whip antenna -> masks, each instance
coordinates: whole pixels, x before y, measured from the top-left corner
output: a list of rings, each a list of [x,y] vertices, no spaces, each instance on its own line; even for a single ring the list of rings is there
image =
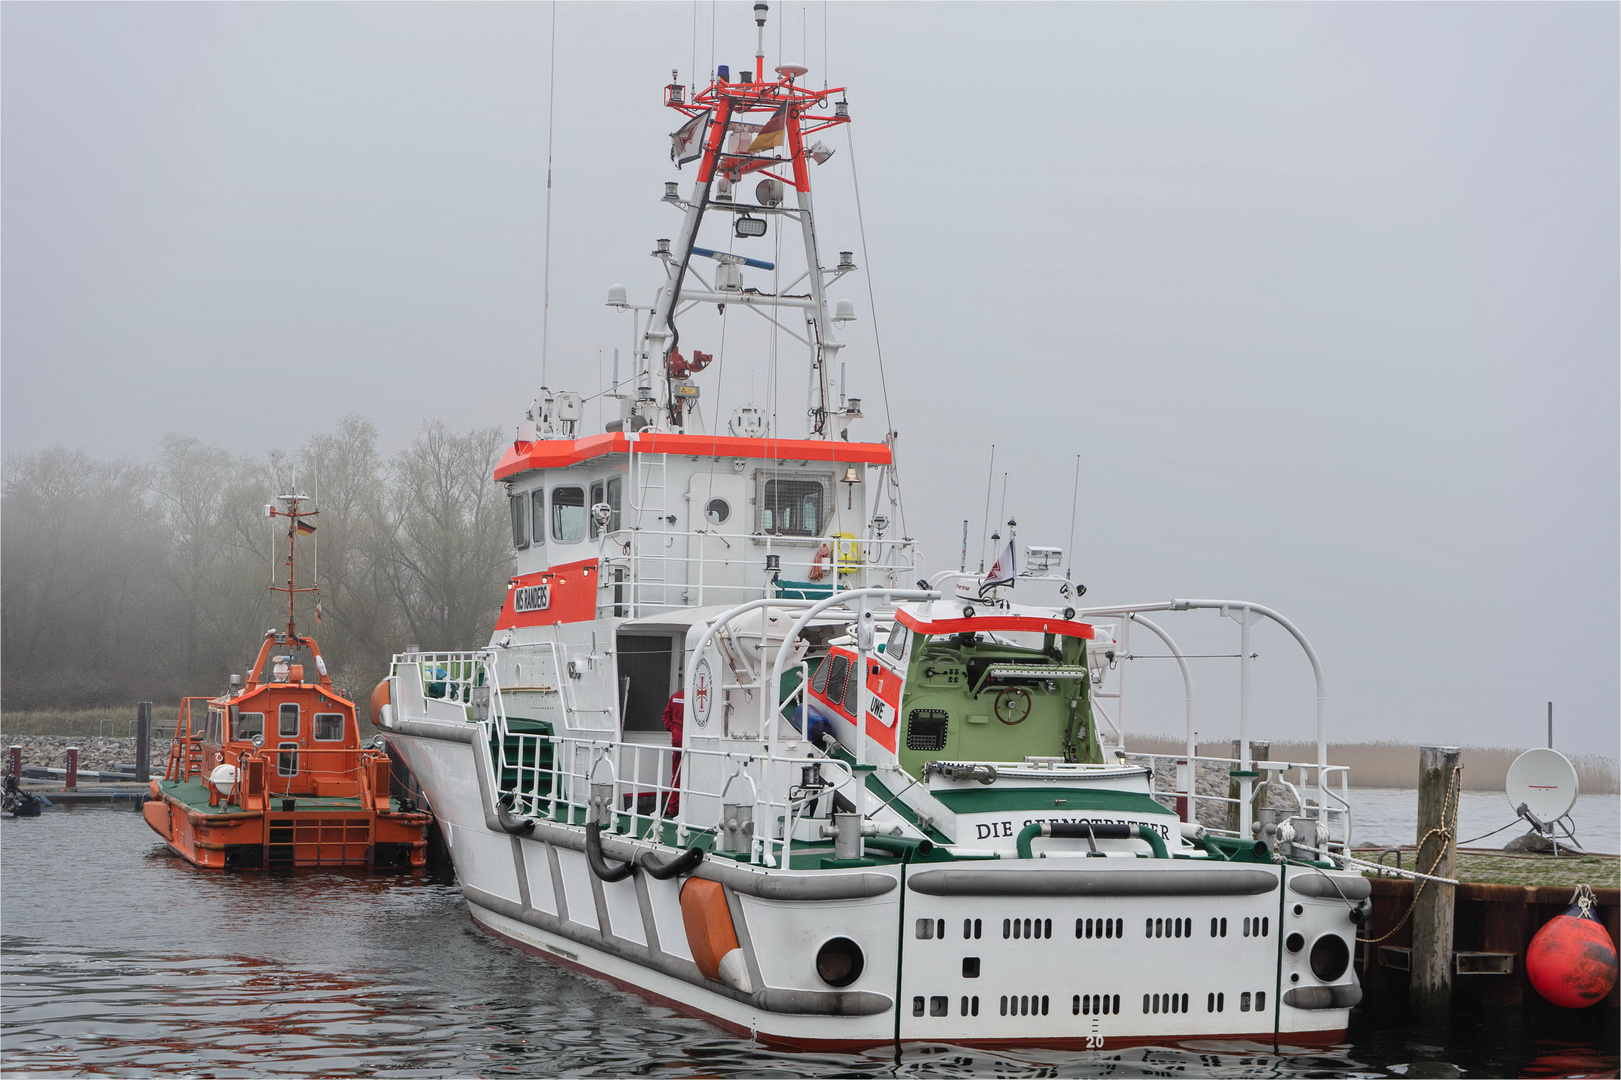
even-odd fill
[[[988,468],[985,504],[984,512],[982,516],[982,546],[979,573],[983,573],[985,569],[985,538],[989,529],[988,518],[988,509],[994,482],[994,466],[995,446],[993,442],[990,452],[990,464]]]
[[[1068,543],[1065,550],[1068,555],[1068,564],[1066,568],[1066,579],[1072,580],[1073,554],[1076,515],[1078,503],[1078,486],[1080,467],[1080,455],[1076,455],[1075,476],[1072,492],[1072,509]]]
[[[553,142],[555,107],[555,78],[556,2],[553,0],[551,16],[548,105],[547,158],[544,239],[541,383],[546,385],[549,336],[549,290],[553,171]]]

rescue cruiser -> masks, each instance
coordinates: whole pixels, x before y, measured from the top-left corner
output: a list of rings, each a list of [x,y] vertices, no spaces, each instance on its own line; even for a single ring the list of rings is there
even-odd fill
[[[266,507],[266,517],[287,519],[287,583],[269,587],[288,596],[286,629],[267,631],[245,681],[232,674],[230,691],[217,697],[187,697],[182,702],[163,780],[153,780],[143,811],[147,822],[177,854],[199,867],[247,870],[282,867],[362,867],[408,869],[424,865],[429,814],[390,796],[391,761],[380,746],[362,746],[355,706],[335,688],[315,638],[298,633],[294,619],[294,598],[317,589],[296,586],[294,559],[297,537],[316,531],[308,520],[319,511],[299,509],[305,497],[291,494]]]
[[[862,408],[833,379],[854,305],[827,293],[856,267],[852,251],[822,260],[811,178],[833,152],[816,136],[852,120],[844,88],[811,89],[804,66],[764,67],[765,3],[754,5],[761,42],[751,69],[662,92],[679,119],[671,158],[697,168],[689,191],[667,182],[662,199],[681,214],[678,238],[653,247],[665,276],[651,306],[635,306],[616,284],[607,302],[636,319],[633,377],[601,431],[587,432],[584,398],[543,388],[494,474],[509,493],[515,570],[489,645],[471,652],[398,654],[372,698],[377,722],[427,793],[476,924],[523,949],[776,1044],[853,1047],[913,1040],[1098,1047],[1224,1037],[1305,1043],[1338,1040],[1361,993],[1351,961],[1356,929],[1368,910],[1369,883],[1335,861],[1351,840],[1343,769],[1328,764],[1320,669],[1307,641],[1283,616],[1248,601],[1182,600],[1086,607],[1053,548],[1033,548],[1022,572],[1012,538],[988,573],[945,572],[920,581],[914,542],[900,527],[894,432],[875,442],[848,438]],[[1186,755],[1127,758],[1120,721],[1132,630],[1150,635],[1189,670],[1159,612],[1233,618],[1242,642],[1241,734],[1247,735],[1251,625],[1271,618],[1297,639],[1318,678],[1316,761],[1290,762],[1220,759],[1240,790],[1232,799],[1195,791],[1190,681]],[[779,340],[798,339],[808,356],[805,430],[787,436],[764,402],[709,420],[698,407],[732,316],[767,318]],[[797,265],[739,251],[774,229]],[[1227,821],[1225,830],[1199,826],[1201,803]]]

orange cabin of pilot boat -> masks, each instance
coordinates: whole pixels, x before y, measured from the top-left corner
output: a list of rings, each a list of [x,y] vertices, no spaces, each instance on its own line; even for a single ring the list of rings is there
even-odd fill
[[[425,864],[428,814],[390,796],[391,761],[384,751],[361,746],[355,706],[334,689],[313,639],[298,637],[291,644],[310,651],[320,674],[311,682],[291,655],[271,656],[273,648],[290,648],[286,634],[267,635],[246,687],[216,698],[184,698],[163,781],[154,780],[144,811],[147,821],[175,852],[198,866],[247,869],[271,867],[346,866],[407,869]]]

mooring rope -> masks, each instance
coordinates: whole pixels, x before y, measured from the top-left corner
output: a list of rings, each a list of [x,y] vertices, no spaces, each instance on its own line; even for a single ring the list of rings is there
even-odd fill
[[[1399,921],[1386,933],[1376,938],[1357,937],[1358,942],[1371,945],[1386,940],[1398,932],[1411,916],[1426,884],[1431,881],[1453,884],[1460,884],[1455,880],[1432,876],[1446,854],[1448,843],[1452,840],[1456,826],[1462,767],[1454,766],[1448,785],[1442,816],[1442,825],[1431,829],[1419,840],[1418,851],[1432,838],[1440,838],[1435,857],[1427,872],[1423,874],[1412,873],[1418,880],[1411,902]]]

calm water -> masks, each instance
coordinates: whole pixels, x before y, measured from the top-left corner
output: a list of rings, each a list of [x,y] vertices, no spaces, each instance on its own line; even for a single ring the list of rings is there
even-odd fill
[[[468,1075],[1050,1077],[1222,1076],[1227,1077],[1614,1075],[1615,1048],[1535,1042],[1460,1025],[1435,1036],[1359,1021],[1348,1044],[1322,1051],[1278,1054],[1269,1047],[1221,1044],[1124,1052],[994,1053],[928,1045],[856,1055],[773,1052],[507,948],[473,928],[452,882],[443,877],[373,877],[360,874],[207,874],[168,855],[136,811],[102,808],[48,811],[40,819],[0,820],[0,964],[0,1071],[18,1073],[217,1076],[292,1075],[464,1076]]]
[[[1416,841],[1417,792],[1410,789],[1350,789],[1353,818],[1353,841],[1357,844],[1375,843],[1413,845]],[[1580,795],[1570,814],[1575,835],[1585,850],[1598,853],[1621,854],[1621,801],[1614,795]],[[1459,839],[1466,842],[1516,820],[1515,814],[1502,792],[1462,791],[1459,806]],[[1518,821],[1514,826],[1470,846],[1500,848],[1504,843],[1528,831],[1528,825]]]

